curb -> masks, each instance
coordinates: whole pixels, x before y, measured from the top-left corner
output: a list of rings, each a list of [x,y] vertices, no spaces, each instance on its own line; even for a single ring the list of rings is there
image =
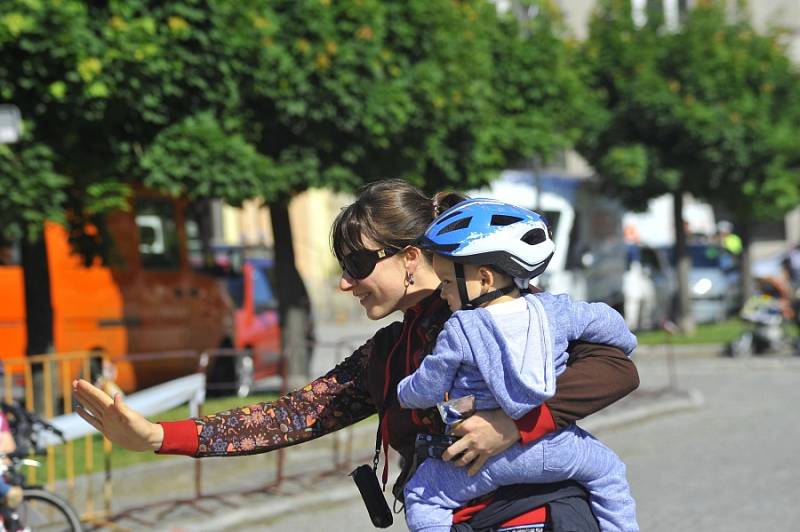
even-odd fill
[[[721,343],[687,344],[675,344],[663,343],[661,344],[652,344],[638,345],[633,354],[634,360],[638,360],[639,355],[647,357],[660,355],[663,356],[672,353],[676,356],[681,357],[719,357],[725,352],[725,344]]]
[[[184,525],[172,526],[165,530],[173,532],[188,530],[201,532],[206,531],[233,530],[251,524],[267,525],[269,521],[281,516],[296,512],[298,508],[317,507],[325,505],[331,505],[352,500],[358,493],[356,486],[352,483],[346,486],[335,487],[321,492],[304,495],[291,494],[272,496],[276,499],[263,503],[257,507],[251,507],[245,510],[231,511],[219,517],[200,521],[187,521]]]
[[[664,399],[647,406],[634,406],[615,414],[604,414],[581,422],[580,426],[586,430],[592,432],[612,429],[628,425],[637,422],[664,415],[702,407],[705,401],[704,396],[697,389],[687,391],[676,392],[681,396]]]

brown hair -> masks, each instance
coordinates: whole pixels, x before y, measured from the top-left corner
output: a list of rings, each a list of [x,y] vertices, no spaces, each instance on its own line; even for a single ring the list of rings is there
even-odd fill
[[[356,200],[341,211],[334,221],[331,232],[332,248],[337,259],[341,262],[345,254],[365,248],[364,238],[370,239],[382,247],[402,248],[415,243],[435,217],[448,208],[467,198],[463,194],[448,192],[437,193],[433,198],[429,198],[418,188],[401,179],[385,179],[368,184],[360,189]]]

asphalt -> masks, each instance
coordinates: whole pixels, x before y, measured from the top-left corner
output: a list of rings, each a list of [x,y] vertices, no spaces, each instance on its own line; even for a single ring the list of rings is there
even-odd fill
[[[354,427],[284,451],[246,457],[195,460],[184,457],[164,457],[155,463],[112,470],[113,499],[110,516],[89,523],[89,530],[154,530],[185,531],[265,529],[269,522],[289,513],[334,507],[358,499],[358,493],[348,474],[356,465],[369,461],[374,444],[376,420],[371,418]],[[582,427],[593,432],[619,427],[645,419],[702,407],[704,398],[697,390],[679,388],[672,375],[675,362],[683,358],[712,358],[721,355],[721,346],[653,346],[637,349],[636,357],[663,364],[663,378],[643,385],[628,397],[581,422]],[[364,337],[357,325],[328,340],[315,355],[316,369],[329,368],[347,352]],[[93,493],[92,502],[95,508],[102,508],[102,476],[98,473],[92,478],[81,478],[72,495]],[[396,456],[390,455],[390,479],[397,473]],[[404,530],[402,520],[391,529]]]

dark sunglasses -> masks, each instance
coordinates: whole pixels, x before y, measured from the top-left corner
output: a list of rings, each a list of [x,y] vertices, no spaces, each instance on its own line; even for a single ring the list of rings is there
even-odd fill
[[[373,272],[378,261],[392,256],[403,250],[399,248],[389,247],[378,250],[370,250],[364,249],[352,252],[343,257],[341,264],[343,271],[349,275],[352,279],[359,280],[366,278]]]

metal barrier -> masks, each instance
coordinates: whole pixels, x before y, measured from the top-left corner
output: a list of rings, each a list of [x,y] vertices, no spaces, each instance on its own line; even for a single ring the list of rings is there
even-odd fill
[[[318,471],[317,477],[340,473],[347,470],[354,462],[353,451],[353,429],[343,429],[331,440],[331,467]],[[363,336],[353,336],[334,342],[314,342],[314,349],[334,349],[334,363],[341,362],[365,341]],[[244,491],[277,491],[288,477],[285,470],[287,454],[293,447],[274,450],[276,458],[275,474],[273,480],[255,489],[249,489]],[[204,351],[199,358],[198,371],[207,374],[214,358],[240,358],[248,356],[248,352],[221,348]],[[265,360],[262,356],[262,362],[275,365],[280,383],[278,390],[281,396],[288,394],[287,358],[285,352],[269,354]],[[195,474],[194,499],[174,501],[175,503],[195,506],[199,499],[224,495],[224,493],[207,493],[203,485],[203,461],[198,459],[194,462]],[[190,417],[202,417],[205,396],[200,400],[190,402]],[[217,382],[216,387],[236,385],[236,382]]]
[[[77,500],[85,500],[85,508],[80,509],[82,520],[100,522],[104,517],[110,515],[113,495],[111,480],[111,443],[105,438],[103,442],[103,462],[102,509],[96,509],[94,503],[94,477],[96,472],[94,435],[96,431],[73,412],[72,379],[79,377],[91,380],[93,368],[109,367],[111,361],[107,355],[94,351],[38,355],[22,358],[4,360],[3,397],[5,401],[21,400],[27,410],[35,410],[64,432],[65,485],[67,498],[77,507]],[[46,467],[45,483],[48,489],[56,490],[56,448],[61,442],[57,437],[49,435],[43,440],[46,445]],[[151,353],[115,358],[114,362],[121,361],[134,362],[161,359],[190,358],[197,361],[199,354],[193,351]],[[83,471],[77,472],[75,465],[75,441],[78,437],[84,440],[85,457]],[[118,389],[111,380],[100,378],[95,382],[111,395]],[[76,474],[84,475],[86,490],[82,498],[76,492]],[[37,469],[29,468],[27,472],[29,483],[37,483]]]
[[[63,450],[64,454],[67,498],[74,504],[79,500],[85,501],[85,506],[80,512],[83,520],[97,524],[114,527],[112,508],[113,495],[112,478],[111,443],[105,438],[103,445],[103,459],[102,508],[94,508],[94,475],[97,471],[93,435],[96,431],[73,413],[72,380],[78,376],[89,378],[92,368],[119,362],[133,363],[180,358],[195,358],[198,373],[202,380],[192,381],[166,408],[164,401],[158,398],[174,381],[129,395],[125,400],[131,407],[145,415],[152,415],[171,407],[180,400],[182,405],[188,401],[191,417],[202,417],[208,385],[205,380],[214,360],[220,358],[235,358],[239,361],[251,355],[246,351],[219,348],[207,350],[201,353],[193,351],[135,354],[111,359],[102,353],[92,352],[41,355],[5,361],[4,394],[6,400],[23,397],[26,408],[38,410],[60,428],[70,427]],[[331,467],[318,471],[318,476],[340,473],[353,464],[353,431],[346,429],[331,440]],[[342,362],[363,340],[363,335],[332,342],[315,342],[314,349],[333,349],[333,363]],[[218,497],[222,494],[206,493],[203,484],[203,460],[195,460],[194,499],[164,501],[175,505],[184,504],[195,506],[200,499]],[[260,361],[275,366],[280,396],[288,393],[287,360],[286,353],[271,353]],[[276,459],[274,480],[253,491],[277,491],[287,478],[285,469],[287,448],[275,450]],[[56,487],[56,450],[51,444],[47,449],[47,465],[46,484],[50,490]],[[83,438],[85,443],[84,471],[75,471],[75,437]],[[97,383],[111,395],[118,389],[113,381],[106,378]],[[79,497],[76,491],[76,479],[77,475],[85,475],[85,496]],[[29,471],[29,479],[35,480],[35,471]],[[216,386],[236,383],[215,382]]]
[[[4,401],[11,402],[21,395],[26,409],[39,411],[46,419],[53,419],[57,410],[67,415],[72,414],[72,379],[79,375],[90,375],[93,360],[97,360],[101,365],[104,357],[101,353],[85,351],[70,353],[31,356],[23,359],[4,359],[3,391]],[[75,501],[75,461],[73,440],[68,440],[65,444],[65,460],[66,484],[69,499]],[[85,472],[88,476],[88,494],[92,492],[92,480],[95,466],[93,438],[88,434],[85,438]],[[56,481],[56,463],[54,446],[48,445],[46,454],[47,460],[46,483],[48,489],[54,489]],[[28,480],[32,483],[36,483],[36,470],[28,468]],[[87,496],[88,507],[85,514],[94,514],[92,498]],[[106,506],[110,506],[110,500],[106,500]]]

